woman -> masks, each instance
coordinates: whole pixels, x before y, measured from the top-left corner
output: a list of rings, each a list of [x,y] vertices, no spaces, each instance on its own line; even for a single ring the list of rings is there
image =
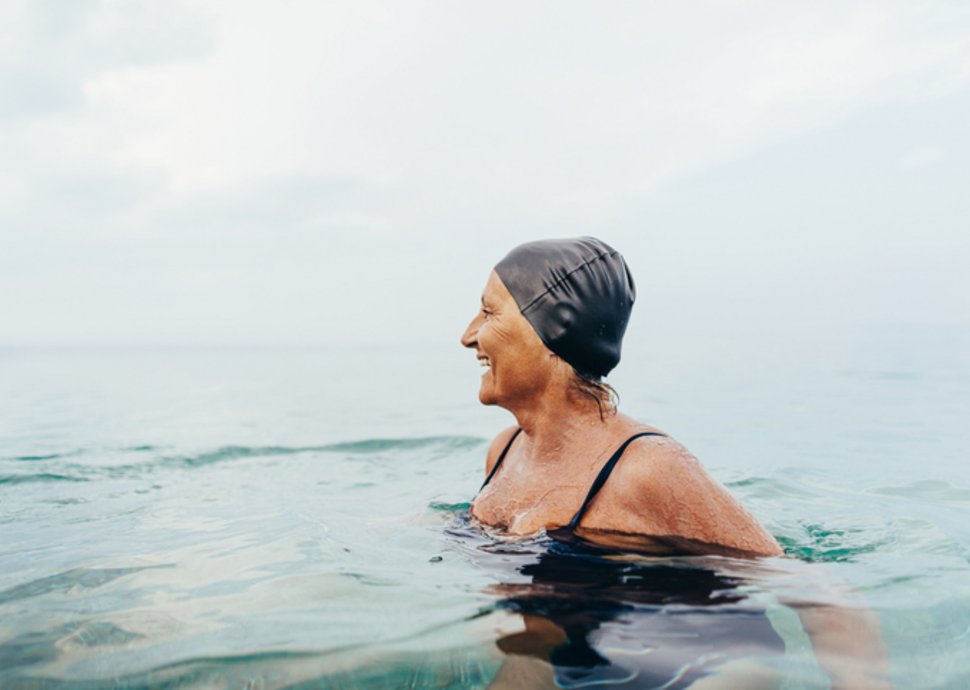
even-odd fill
[[[479,310],[460,341],[474,351],[485,368],[478,397],[482,403],[507,408],[518,423],[498,434],[487,451],[485,481],[470,514],[484,525],[515,536],[546,532],[556,542],[580,542],[573,550],[544,552],[517,570],[531,579],[531,585],[505,585],[502,607],[522,614],[526,630],[498,642],[510,655],[492,687],[576,687],[606,683],[628,687],[756,687],[755,671],[738,660],[781,654],[784,646],[758,605],[726,594],[746,581],[686,570],[680,562],[672,571],[657,563],[633,566],[609,556],[604,560],[589,555],[590,544],[651,553],[780,556],[783,550],[761,524],[672,437],[617,411],[612,389],[600,380],[616,366],[635,294],[634,282],[621,255],[600,240],[588,238],[532,242],[513,249],[490,273]],[[829,590],[823,600],[792,599],[819,660],[833,680],[833,688],[886,688],[887,655],[875,618],[845,594],[843,606]],[[543,682],[521,678],[550,670]],[[778,560],[771,569],[786,569]]]
[[[482,404],[503,406],[515,415],[518,425],[500,432],[487,450],[486,481],[471,512],[482,523],[517,535],[543,531],[566,538],[577,534],[589,540],[647,550],[706,552],[771,556],[783,553],[776,540],[678,443],[660,431],[617,412],[611,389],[600,381],[619,361],[621,344],[635,296],[634,282],[621,255],[600,240],[588,238],[532,242],[513,249],[495,268],[485,285],[481,309],[462,336],[462,345],[475,350],[485,369],[479,394]]]

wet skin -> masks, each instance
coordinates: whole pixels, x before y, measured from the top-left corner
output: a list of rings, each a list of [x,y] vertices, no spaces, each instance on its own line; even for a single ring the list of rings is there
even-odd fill
[[[611,409],[601,416],[597,403],[574,390],[572,368],[543,344],[495,272],[491,273],[483,293],[481,308],[464,333],[461,342],[489,365],[482,376],[479,398],[483,404],[498,405],[512,412],[523,431],[513,444],[498,472],[475,500],[471,514],[482,523],[517,535],[565,526],[579,508],[600,469],[620,444],[636,432],[658,430]],[[646,551],[693,550],[709,553],[722,549],[754,556],[774,556],[783,553],[777,542],[725,488],[715,481],[683,446],[668,436],[639,438],[630,445],[581,522],[581,535],[591,541],[616,540],[618,535],[633,535]],[[485,470],[489,473],[516,427],[499,432],[488,450]]]

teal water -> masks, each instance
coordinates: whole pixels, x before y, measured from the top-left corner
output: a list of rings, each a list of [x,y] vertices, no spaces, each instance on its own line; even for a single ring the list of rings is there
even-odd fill
[[[512,556],[461,529],[464,512],[482,478],[483,454],[490,435],[511,421],[504,411],[479,407],[475,395],[479,371],[472,354],[448,346],[242,350],[11,350],[0,352],[0,688],[486,688],[510,659],[498,642],[521,629],[521,615],[502,603],[518,558],[530,558],[542,544],[513,545]],[[763,606],[786,644],[786,654],[772,662],[790,688],[828,688],[795,615],[778,600],[781,589],[811,591],[818,582],[840,581],[877,616],[891,656],[891,677],[898,688],[964,688],[970,685],[970,444],[965,418],[970,405],[970,329],[882,327],[835,333],[672,333],[648,346],[627,345],[624,362],[613,378],[625,411],[672,432],[761,519],[786,547],[790,572],[783,585],[754,576],[744,591]],[[751,565],[707,559],[699,564],[713,572],[731,572]]]

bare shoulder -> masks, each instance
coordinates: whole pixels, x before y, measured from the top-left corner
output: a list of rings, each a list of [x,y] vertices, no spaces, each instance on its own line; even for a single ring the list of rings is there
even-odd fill
[[[491,442],[486,455],[486,465],[485,470],[486,474],[490,473],[494,467],[500,455],[518,429],[518,427],[513,425],[499,432]]]
[[[643,437],[631,443],[615,470],[616,481],[606,483],[614,489],[613,499],[622,512],[623,529],[673,536],[726,546],[757,554],[776,555],[781,551],[776,541],[727,489],[713,478],[691,452],[671,436]]]
[[[617,477],[616,486],[625,492],[632,492],[639,496],[656,493],[667,493],[673,484],[690,485],[710,478],[695,456],[685,447],[674,438],[652,427],[641,425],[633,433],[644,431],[652,434],[637,439],[629,444],[615,470]]]

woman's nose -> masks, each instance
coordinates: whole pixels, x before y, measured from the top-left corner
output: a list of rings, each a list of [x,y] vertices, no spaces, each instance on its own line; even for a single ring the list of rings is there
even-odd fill
[[[463,346],[467,348],[474,348],[477,344],[477,336],[480,319],[477,315],[469,324],[461,338],[460,341]]]

